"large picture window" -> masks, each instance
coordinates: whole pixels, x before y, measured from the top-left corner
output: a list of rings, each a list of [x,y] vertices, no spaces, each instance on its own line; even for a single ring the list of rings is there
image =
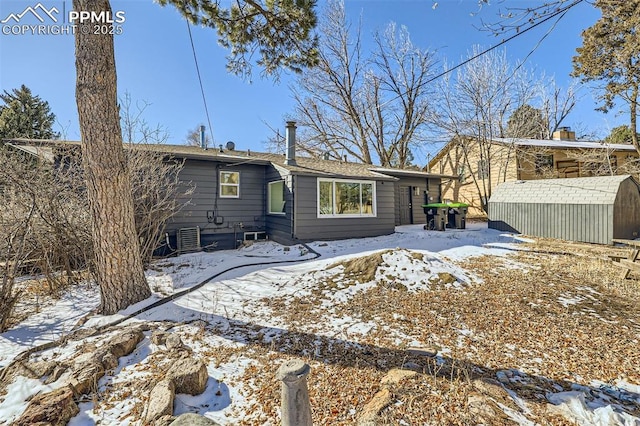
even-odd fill
[[[376,215],[375,206],[376,202],[375,197],[375,182],[365,181],[338,180],[318,179],[318,217],[363,217]]]
[[[240,172],[234,171],[220,171],[220,198],[239,198],[240,194]]]
[[[285,214],[284,181],[280,180],[281,181],[270,182],[268,185],[268,214]]]

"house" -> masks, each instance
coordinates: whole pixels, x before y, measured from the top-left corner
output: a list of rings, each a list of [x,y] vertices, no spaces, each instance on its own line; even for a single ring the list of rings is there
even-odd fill
[[[489,228],[537,236],[592,243],[611,244],[613,238],[628,239],[636,239],[640,232],[640,186],[631,175],[553,179],[506,182],[497,186],[489,201]]]
[[[628,173],[634,173],[633,165],[638,159],[638,154],[632,145],[618,144],[605,144],[598,142],[575,140],[575,133],[566,128],[554,132],[552,140],[508,138],[494,138],[481,142],[476,138],[467,137],[451,139],[429,162],[428,170],[440,174],[457,175],[459,179],[443,182],[442,197],[470,204],[470,215],[483,216],[488,201],[494,189],[502,182],[551,178],[585,177],[598,175]]]
[[[174,249],[194,246],[224,248],[233,248],[245,240],[270,239],[286,244],[316,240],[328,240],[377,236],[393,233],[396,225],[426,223],[421,204],[441,201],[441,181],[455,177],[418,171],[385,168],[346,161],[327,160],[296,155],[295,123],[288,121],[286,129],[286,155],[238,150],[232,142],[215,149],[180,145],[134,145],[134,149],[146,149],[185,161],[179,179],[195,184],[195,190],[190,196],[190,203],[173,217],[166,225],[169,245]],[[11,140],[12,145],[35,146],[35,141]]]

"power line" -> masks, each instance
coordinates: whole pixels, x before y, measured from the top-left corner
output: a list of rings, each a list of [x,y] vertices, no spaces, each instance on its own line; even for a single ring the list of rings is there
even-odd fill
[[[189,37],[193,54],[196,69],[203,101],[206,116],[209,127],[209,131],[212,144],[214,143],[213,132],[205,95],[201,75],[197,59],[197,57],[190,26],[188,19],[184,19],[187,25]]]
[[[520,31],[497,44],[488,48],[485,50],[440,73],[417,86],[419,88],[436,80],[442,77],[484,55],[500,47],[514,39],[559,15],[563,15],[557,20],[559,21],[569,9],[585,0],[576,0],[569,5],[559,9],[543,19]],[[387,104],[408,94],[408,91],[391,98],[377,107],[379,108]],[[540,41],[547,37],[548,32],[539,42],[535,49],[539,46]],[[557,21],[553,26],[557,25]],[[531,54],[529,52],[528,58]]]

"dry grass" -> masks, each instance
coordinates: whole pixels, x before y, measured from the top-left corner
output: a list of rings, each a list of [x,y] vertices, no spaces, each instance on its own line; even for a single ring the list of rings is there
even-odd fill
[[[345,336],[344,340],[317,336],[313,331],[320,328],[324,311],[320,306],[325,289],[304,297],[275,301],[272,308],[291,324],[290,331],[268,345],[255,341],[251,352],[267,370],[274,373],[284,354],[305,359],[313,367],[309,382],[315,425],[353,425],[366,404],[381,387],[380,381],[390,369],[400,367],[416,369],[422,373],[391,388],[392,403],[380,413],[377,424],[476,424],[481,420],[488,424],[512,424],[503,407],[522,412],[505,390],[514,391],[527,405],[529,419],[544,425],[572,424],[547,408],[546,393],[569,389],[575,384],[587,386],[595,379],[609,384],[620,378],[640,385],[640,353],[636,350],[640,336],[640,293],[637,279],[621,280],[620,273],[605,257],[620,250],[601,246],[581,245],[544,240],[523,246],[530,251],[516,252],[508,258],[473,258],[460,265],[483,279],[482,283],[455,290],[442,285],[431,285],[429,291],[407,292],[387,283],[359,293],[347,303],[334,306],[332,315],[374,322],[379,325],[363,336]],[[272,374],[257,375],[250,370],[243,379],[253,384],[247,397],[257,402],[250,412],[263,414],[241,424],[277,423],[279,385]],[[343,263],[344,277],[360,282],[370,281],[383,261],[380,254]],[[398,343],[396,337],[399,333],[427,343],[427,350],[435,352],[444,347],[452,350],[441,357],[417,355]],[[620,403],[621,410],[640,415],[640,406]],[[440,277],[444,285],[448,278]],[[483,385],[487,380],[495,385]]]
[[[483,281],[454,290],[450,284],[457,278],[443,272],[418,291],[410,291],[386,274],[377,285],[355,294],[347,302],[325,307],[327,294],[354,284],[373,281],[384,264],[383,252],[328,266],[330,273],[307,295],[260,300],[261,308],[268,307],[286,326],[279,331],[228,318],[229,323],[219,329],[200,320],[198,324],[175,328],[184,341],[216,368],[242,359],[251,361],[240,377],[220,379],[239,391],[248,402],[236,416],[243,418],[239,425],[279,424],[280,385],[275,376],[278,366],[289,357],[301,358],[313,367],[308,382],[315,425],[354,425],[376,393],[387,388],[391,400],[376,418],[376,424],[465,425],[473,424],[504,425],[515,424],[506,412],[524,413],[508,392],[515,393],[527,406],[526,418],[540,425],[573,424],[548,407],[546,395],[579,385],[589,387],[593,379],[612,384],[619,379],[640,385],[640,288],[637,276],[622,281],[619,269],[611,265],[605,256],[625,251],[608,247],[540,240],[505,258],[487,257],[472,258],[459,265]],[[111,384],[96,403],[97,410],[111,408],[135,389],[142,390],[129,418],[139,419],[148,389],[136,381],[160,377],[167,368],[160,353],[150,355],[138,373],[138,379]],[[327,317],[348,319],[373,325],[368,332],[327,332]],[[395,368],[411,369],[419,373],[396,383],[382,384],[386,375]],[[233,335],[241,344],[224,347],[209,344],[208,335]],[[614,400],[620,410],[640,417],[639,404]],[[412,339],[425,345],[417,352],[411,346]],[[410,253],[415,260],[427,262],[420,253]]]

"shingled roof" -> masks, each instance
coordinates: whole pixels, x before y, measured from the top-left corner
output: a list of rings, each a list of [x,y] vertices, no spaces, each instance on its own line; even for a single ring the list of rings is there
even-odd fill
[[[390,168],[381,168],[377,166],[346,161],[330,160],[301,156],[297,156],[295,165],[285,165],[285,156],[280,154],[259,152],[221,149],[216,148],[206,149],[195,146],[160,144],[127,144],[124,146],[136,149],[140,149],[181,158],[232,163],[272,165],[277,168],[294,175],[305,175],[364,179],[371,180],[397,180],[396,176],[408,175],[426,177],[445,177],[452,178],[452,176]],[[23,139],[12,139],[3,141],[22,150],[43,156],[52,156],[53,149],[57,146],[79,147],[80,142],[74,141],[37,140]]]
[[[534,204],[538,203],[551,204],[614,204],[621,183],[628,179],[634,179],[629,175],[618,175],[616,176],[591,177],[534,180],[507,182],[498,185],[491,196],[490,203],[523,203]]]

